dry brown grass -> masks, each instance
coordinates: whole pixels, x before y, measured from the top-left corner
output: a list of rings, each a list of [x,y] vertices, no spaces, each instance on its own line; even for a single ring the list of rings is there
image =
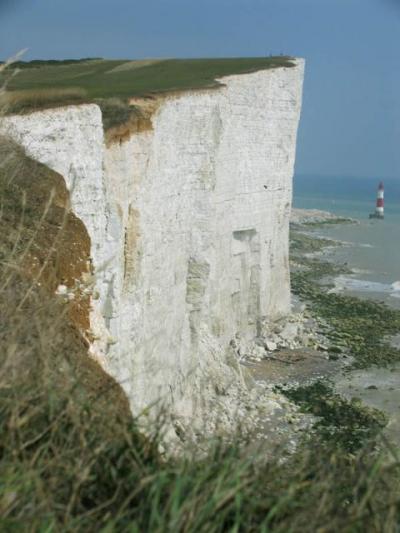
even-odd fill
[[[83,280],[86,275],[91,274],[90,251],[90,239],[84,224],[71,211],[68,191],[62,176],[25,155],[24,150],[11,141],[0,135],[0,294],[14,294],[7,308],[2,309],[3,318],[10,312],[16,325],[19,319],[19,327],[12,328],[11,332],[17,339],[25,337],[32,323],[26,319],[24,312],[36,307],[36,299],[39,295],[43,308],[58,310],[49,314],[48,321],[54,320],[57,327],[59,320],[69,332],[68,336],[71,349],[75,344],[83,362],[90,361],[87,352],[87,339],[89,328],[90,297]],[[56,297],[55,292],[60,284],[65,285],[72,298]],[[109,384],[113,380],[103,377]]]
[[[61,88],[33,90],[13,91],[4,91],[0,96],[0,106],[8,113],[30,112],[49,108],[83,103],[88,102],[88,98],[84,89],[77,87]]]
[[[152,124],[151,117],[154,110],[155,104],[153,99],[153,108],[150,110],[148,106],[142,105],[135,105],[129,104],[117,98],[106,99],[98,102],[100,106],[102,113],[103,124],[105,132],[105,139],[108,146],[115,143],[123,143],[136,133],[152,130]]]
[[[0,137],[0,190],[2,198],[1,203],[0,231],[3,235],[2,242],[3,257],[7,257],[7,249],[10,254],[7,260],[13,262],[18,258],[17,268],[28,278],[32,278],[32,283],[40,283],[53,293],[61,283],[73,292],[84,274],[90,274],[90,238],[83,223],[70,211],[69,194],[62,176],[25,156],[22,149],[4,137]],[[71,317],[82,330],[89,330],[89,298],[77,290],[75,299],[69,303]]]
[[[86,326],[73,309],[77,302],[87,314],[87,304],[77,292],[75,303],[54,295],[54,289],[60,281],[70,286],[86,271],[90,245],[84,225],[70,212],[68,192],[61,176],[26,157],[24,151],[5,138],[0,139],[0,531],[11,532],[133,532],[140,531],[189,533],[260,532],[304,533],[371,532],[398,533],[400,520],[399,464],[394,453],[389,464],[385,455],[377,454],[373,443],[357,454],[348,455],[331,449],[315,438],[290,459],[265,464],[262,457],[248,456],[238,447],[213,446],[202,460],[167,460],[158,453],[158,437],[150,441],[139,434],[131,417],[127,401],[121,389],[87,354],[87,344],[82,333]]]
[[[156,64],[166,59],[144,59],[142,60],[136,60],[128,61],[115,67],[110,70],[106,71],[106,74],[112,74],[116,73],[129,71]]]

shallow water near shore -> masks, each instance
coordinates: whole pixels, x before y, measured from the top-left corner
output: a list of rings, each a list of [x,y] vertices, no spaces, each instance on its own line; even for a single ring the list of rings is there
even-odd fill
[[[377,368],[353,371],[344,375],[335,381],[335,387],[336,391],[348,399],[355,398],[359,399],[368,406],[383,411],[388,417],[389,421],[384,431],[384,433],[393,444],[400,446],[400,364],[387,368]]]
[[[335,292],[384,302],[391,307],[400,308],[400,179],[387,182],[387,196],[384,220],[370,220],[367,215],[374,210],[374,197],[379,178],[362,181],[359,179],[339,180],[336,188],[334,180],[329,180],[301,177],[295,187],[294,206],[299,208],[327,210],[341,217],[348,217],[358,220],[358,224],[329,224],[310,229],[311,234],[342,242],[341,246],[329,248],[322,253],[325,258],[336,263],[347,265],[354,273],[338,276],[335,280]],[[400,446],[400,363],[386,368],[375,367],[364,370],[356,370],[337,375],[334,379],[336,391],[348,399],[357,398],[368,406],[376,408],[384,412],[389,420],[384,432],[394,445]],[[396,342],[400,348],[400,334]]]
[[[326,225],[312,230],[313,234],[342,242],[342,246],[330,249],[325,252],[329,259],[342,264],[346,263],[349,268],[353,270],[353,274],[339,277],[336,281],[336,291],[382,301],[395,308],[400,308],[400,180],[385,180],[386,194],[385,220],[371,220],[367,217],[374,209],[376,187],[379,179],[360,178],[338,179],[337,186],[332,178],[312,178],[302,177],[295,180],[294,207],[327,210],[341,217],[355,218],[360,223],[350,224]]]

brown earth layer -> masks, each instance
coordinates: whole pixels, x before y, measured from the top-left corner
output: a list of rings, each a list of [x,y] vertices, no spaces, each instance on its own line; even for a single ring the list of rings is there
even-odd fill
[[[69,194],[62,176],[29,158],[19,146],[0,136],[0,184],[1,202],[0,225],[0,294],[2,314],[2,330],[0,338],[6,360],[10,346],[15,346],[15,353],[10,359],[13,372],[35,371],[39,366],[44,353],[49,354],[57,345],[57,353],[52,360],[46,359],[50,366],[62,364],[57,370],[60,385],[71,377],[70,372],[59,371],[66,364],[90,398],[95,396],[108,409],[118,407],[130,417],[129,405],[121,388],[88,356],[90,297],[84,290],[83,277],[91,274],[90,253],[90,238],[82,221],[74,215],[70,209]],[[58,285],[65,285],[74,299],[63,298],[55,294]],[[61,363],[58,358],[63,355]]]

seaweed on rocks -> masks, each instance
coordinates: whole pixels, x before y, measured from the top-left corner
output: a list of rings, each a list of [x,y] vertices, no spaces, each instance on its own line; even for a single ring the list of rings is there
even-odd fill
[[[348,400],[335,393],[330,383],[319,380],[309,385],[293,388],[277,387],[287,398],[300,406],[301,410],[317,417],[318,419],[314,426],[322,440],[345,452],[354,453],[363,447],[370,441],[374,439],[386,425],[387,421],[384,415],[381,411],[364,406],[361,402],[355,399]]]
[[[296,231],[291,231],[290,240],[290,249],[291,253],[301,252],[302,253],[312,253],[319,252],[325,248],[329,246],[334,246],[337,242],[330,239],[322,238],[316,238],[310,235]]]
[[[383,303],[362,299],[352,296],[337,294],[328,291],[333,285],[332,278],[338,275],[351,272],[346,265],[339,265],[326,261],[305,257],[303,252],[294,256],[295,267],[291,273],[292,292],[303,300],[308,302],[309,309],[319,323],[321,331],[331,343],[330,352],[336,354],[344,353],[352,357],[352,364],[348,368],[367,368],[373,366],[387,366],[394,363],[400,362],[400,350],[391,345],[386,339],[400,332],[400,311],[389,307]]]

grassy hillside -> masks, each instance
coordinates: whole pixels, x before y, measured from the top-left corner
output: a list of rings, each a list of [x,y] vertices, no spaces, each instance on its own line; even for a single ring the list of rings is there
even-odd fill
[[[280,56],[264,58],[228,58],[224,59],[156,60],[129,61],[121,60],[91,60],[72,62],[40,62],[24,63],[21,71],[16,74],[16,68],[8,68],[0,77],[0,85],[7,80],[7,91],[9,95],[10,111],[25,111],[41,107],[111,98],[129,99],[130,97],[148,95],[166,92],[218,86],[217,78],[234,74],[240,74],[274,68],[294,66],[292,58]]]
[[[87,270],[88,238],[84,226],[69,210],[67,190],[61,176],[27,157],[22,149],[0,136],[0,518],[0,530],[6,532],[150,532],[154,533],[297,532],[396,532],[400,517],[399,462],[389,463],[374,452],[375,441],[349,453],[338,442],[322,441],[314,434],[295,455],[283,462],[279,460],[266,462],[262,451],[216,444],[197,461],[190,458],[168,459],[159,453],[158,438],[146,439],[138,432],[121,389],[87,354],[87,343],[81,333],[87,325],[82,318],[88,310],[81,293],[75,289],[75,300],[69,301],[53,293],[60,281],[72,290],[74,279]]]

